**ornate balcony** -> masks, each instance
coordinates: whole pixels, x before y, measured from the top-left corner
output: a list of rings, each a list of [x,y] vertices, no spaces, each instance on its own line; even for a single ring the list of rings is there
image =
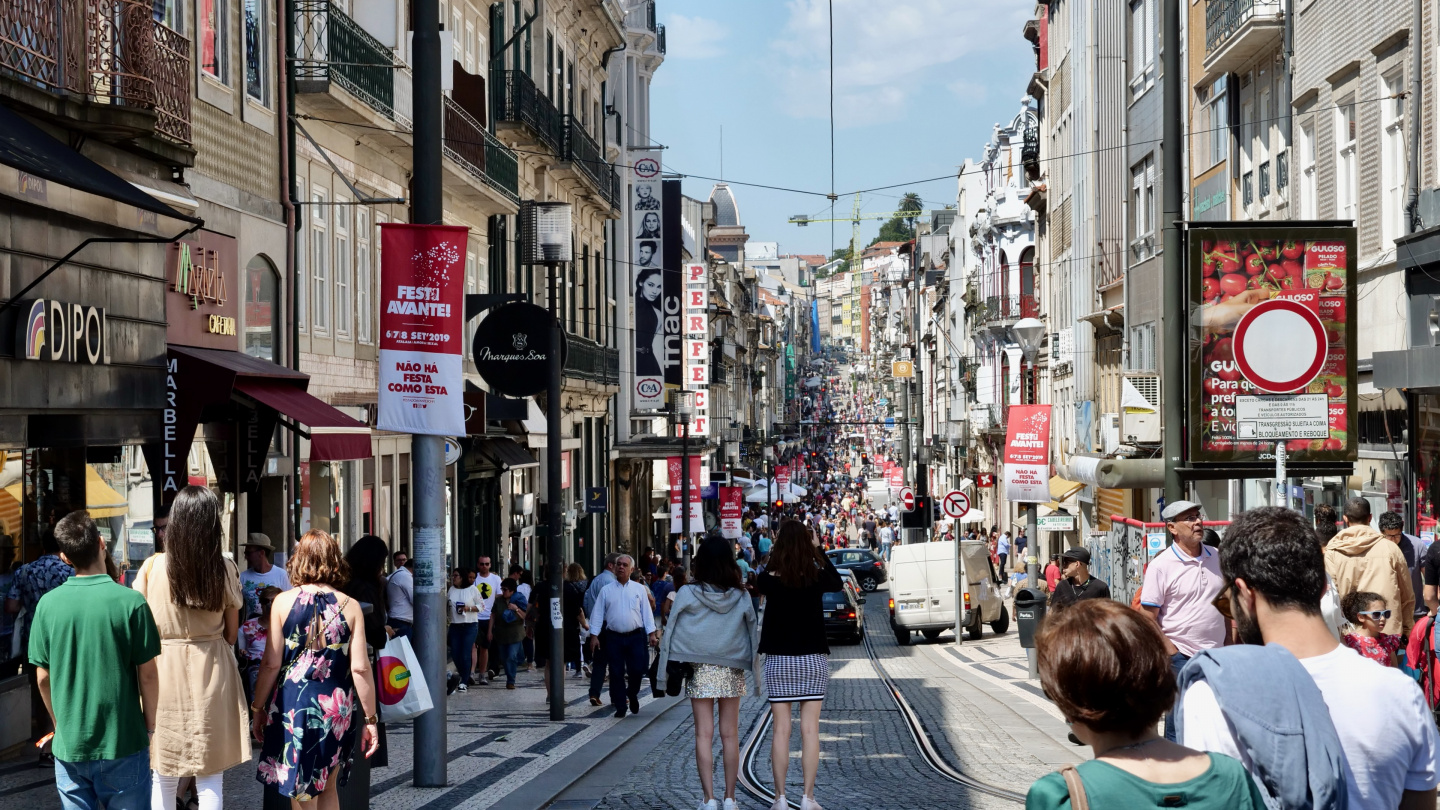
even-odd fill
[[[568,163],[592,185],[598,195],[613,209],[619,209],[618,175],[604,157],[602,148],[573,116],[564,116],[564,140],[561,156],[562,161]]]
[[[1029,294],[1012,294],[1003,296],[991,296],[986,299],[986,321],[992,323],[1010,322],[1029,317],[1038,317],[1038,300],[1036,296]]]
[[[191,143],[191,82],[190,41],[153,19],[151,5],[141,0],[0,0],[0,70],[19,82],[53,97],[81,101],[89,108],[71,111],[56,103],[48,112],[100,137],[131,139],[153,134],[177,144]],[[140,115],[108,115],[101,107]]]
[[[330,0],[295,0],[296,20],[295,34],[297,58],[295,64],[296,92],[304,94],[327,94],[332,82],[385,118],[396,121],[396,68],[391,52],[363,29]],[[405,114],[400,120],[409,119]]]
[[[512,125],[522,125],[534,141],[546,145],[557,155],[563,154],[566,128],[562,116],[538,88],[530,77],[522,71],[508,70],[499,72],[494,109],[495,122],[499,126]]]
[[[1268,49],[1278,46],[1284,31],[1284,15],[1281,0],[1206,0],[1205,60],[1203,64],[1207,77],[1237,70]]]
[[[656,46],[659,53],[664,54],[666,53],[666,33],[664,25],[656,25]]]
[[[603,385],[619,385],[619,372],[618,351],[610,347],[602,346],[591,340],[573,335],[567,335],[567,352],[562,375],[569,378],[585,380]]]
[[[515,153],[495,138],[455,101],[447,95],[444,99],[443,120],[443,149],[446,156],[458,164],[474,177],[503,194],[510,202],[518,203],[518,163]]]

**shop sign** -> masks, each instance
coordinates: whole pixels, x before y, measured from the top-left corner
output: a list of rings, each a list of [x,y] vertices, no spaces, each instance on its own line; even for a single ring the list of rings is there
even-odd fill
[[[15,344],[21,359],[57,362],[87,363],[91,365],[108,364],[107,323],[105,309],[49,299],[33,299],[18,301]]]
[[[1050,515],[1037,518],[1037,528],[1042,531],[1071,531],[1075,529],[1075,517],[1070,515]]]
[[[1199,463],[1273,462],[1276,441],[1285,441],[1290,463],[1355,461],[1358,448],[1348,424],[1356,405],[1356,229],[1347,225],[1254,226],[1232,227],[1217,224],[1188,231],[1189,337],[1189,460]]]
[[[381,226],[382,260],[380,287],[380,324],[378,413],[377,428],[420,435],[460,435],[465,433],[462,352],[464,315],[463,298],[464,261],[468,239],[467,227],[388,223]]]
[[[608,488],[603,486],[591,487],[586,489],[585,508],[586,513],[604,513],[608,511],[608,505],[609,501],[608,492]]]
[[[167,343],[179,345],[230,350],[238,349],[238,243],[235,238],[211,231],[201,230],[184,240],[171,243],[166,253],[166,294]]]
[[[477,326],[472,342],[472,354],[478,372],[494,392],[521,399],[545,391],[549,380],[549,347],[554,319],[546,309],[530,303],[512,302],[493,309]],[[566,345],[562,335],[561,360],[563,366]]]
[[[643,410],[658,410],[664,406],[664,389],[680,386],[684,369],[681,354],[683,277],[679,266],[681,241],[679,181],[662,180],[659,152],[638,152],[633,164],[630,203],[635,230],[631,235],[634,348],[632,382],[633,407]]]
[[[1009,409],[1004,459],[1005,496],[1008,501],[1019,503],[1043,503],[1051,500],[1048,485],[1051,405],[1011,405]]]
[[[703,520],[701,490],[703,483],[701,468],[703,460],[698,456],[689,456],[689,532],[701,532],[705,530]],[[681,525],[681,504],[683,483],[682,476],[682,456],[672,456],[667,458],[667,468],[669,480],[670,504],[670,532],[674,534],[685,532]]]

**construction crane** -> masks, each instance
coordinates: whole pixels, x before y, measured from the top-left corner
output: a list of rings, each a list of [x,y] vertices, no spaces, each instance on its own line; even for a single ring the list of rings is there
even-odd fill
[[[919,215],[920,211],[897,211],[881,213],[864,213],[860,212],[861,196],[858,192],[854,198],[852,216],[845,218],[814,218],[803,214],[790,217],[789,222],[803,227],[813,223],[850,222],[852,226],[850,268],[860,267],[859,259],[858,232],[862,220],[889,220],[895,217],[914,217]]]

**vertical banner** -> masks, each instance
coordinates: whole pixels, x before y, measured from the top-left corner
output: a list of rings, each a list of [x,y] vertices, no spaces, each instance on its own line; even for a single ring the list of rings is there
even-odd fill
[[[781,493],[786,492],[789,486],[791,477],[789,465],[777,467],[775,475],[775,481],[777,490]]]
[[[665,388],[684,388],[684,373],[682,352],[684,297],[684,272],[682,268],[682,222],[681,207],[682,197],[681,180],[662,180],[662,214],[660,226],[663,237],[661,249],[663,285],[662,327],[663,345],[662,365],[664,373]]]
[[[664,407],[664,391],[666,379],[665,302],[666,287],[662,271],[664,241],[661,170],[658,152],[639,152],[633,166],[630,198],[632,232],[630,249],[634,314],[634,360],[632,370],[633,407],[638,410],[657,410]]]
[[[382,257],[380,295],[379,386],[377,428],[413,434],[464,435],[462,345],[464,319],[463,286],[468,234],[467,227],[400,224],[381,224]]]
[[[701,477],[701,459],[698,455],[689,457],[690,476],[689,509],[689,533],[705,532],[701,505],[702,499],[701,491],[705,483]],[[670,531],[674,534],[682,533],[681,521],[682,475],[682,456],[672,456],[667,458],[667,464],[670,488],[670,508],[671,522]]]
[[[1005,491],[1007,501],[1023,503],[1043,503],[1051,500],[1049,490],[1049,449],[1051,405],[1011,405],[1009,409],[1004,457]]]
[[[719,487],[719,503],[720,529],[722,536],[728,539],[737,539],[742,535],[743,495],[743,489],[739,487]]]

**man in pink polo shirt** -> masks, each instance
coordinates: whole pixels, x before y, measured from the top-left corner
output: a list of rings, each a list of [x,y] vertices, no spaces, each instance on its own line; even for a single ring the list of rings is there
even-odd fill
[[[1226,637],[1227,625],[1223,616],[1212,603],[1225,586],[1217,551],[1203,544],[1204,529],[1201,505],[1183,499],[1166,506],[1161,515],[1174,542],[1152,559],[1146,569],[1141,592],[1141,608],[1154,619],[1165,637],[1172,669],[1177,675],[1193,655],[1201,650],[1222,646]],[[1166,715],[1165,734],[1167,740],[1175,741],[1173,712]]]

